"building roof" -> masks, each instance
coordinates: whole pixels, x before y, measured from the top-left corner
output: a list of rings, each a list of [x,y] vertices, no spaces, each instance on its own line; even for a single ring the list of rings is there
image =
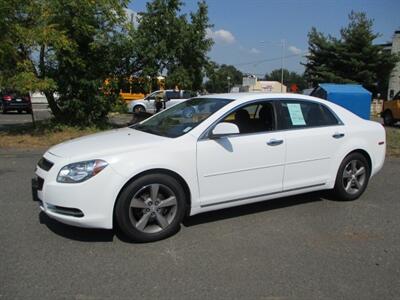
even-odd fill
[[[321,83],[323,84],[319,84],[319,86],[329,93],[338,93],[355,94],[366,93],[371,94],[371,92],[367,90],[363,87],[361,85],[355,84],[341,84]]]

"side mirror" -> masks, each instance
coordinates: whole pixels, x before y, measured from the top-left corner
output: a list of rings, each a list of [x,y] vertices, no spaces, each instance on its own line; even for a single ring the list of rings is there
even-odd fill
[[[217,124],[210,134],[210,138],[219,138],[225,136],[239,134],[240,132],[238,126],[232,123],[224,122],[220,122],[222,123]]]

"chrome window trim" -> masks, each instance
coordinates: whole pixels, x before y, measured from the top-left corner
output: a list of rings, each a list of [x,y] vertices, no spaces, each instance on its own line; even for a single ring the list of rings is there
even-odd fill
[[[275,127],[277,127],[277,114],[275,104],[275,99],[259,99],[255,100],[252,100],[234,107],[224,114],[219,118],[207,127],[200,136],[199,135],[198,141],[203,140],[209,140],[209,132],[222,120],[228,116],[233,112],[245,106],[260,102],[270,102],[273,106],[274,111],[275,115]],[[275,132],[278,130],[274,129],[276,130],[259,132],[249,133],[243,133],[228,135],[229,137],[238,136],[244,136],[258,134],[264,134],[270,132]]]
[[[250,104],[258,102],[272,102],[275,114],[275,127],[278,128],[278,117],[276,105],[277,102],[286,101],[298,101],[315,103],[323,106],[331,112],[338,122],[338,124],[327,125],[313,126],[282,129],[277,129],[270,131],[268,131],[249,133],[227,135],[226,137],[235,137],[253,135],[264,134],[274,132],[282,132],[296,130],[308,130],[310,129],[321,128],[339,126],[343,126],[345,125],[336,113],[328,106],[318,101],[310,100],[306,99],[286,98],[278,98],[274,99],[264,99],[252,100],[248,102],[239,105],[231,109],[207,127],[199,137],[198,141],[210,140],[209,136],[209,132],[222,120],[228,116],[234,111]]]

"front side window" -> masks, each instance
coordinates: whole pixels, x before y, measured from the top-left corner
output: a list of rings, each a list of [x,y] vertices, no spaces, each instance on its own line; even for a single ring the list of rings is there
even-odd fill
[[[190,131],[197,126],[214,113],[232,101],[227,99],[207,98],[194,98],[175,105],[168,109],[157,114],[153,117],[131,127],[132,128],[137,130],[168,137],[178,137]]]
[[[291,100],[286,101],[280,101],[280,129],[306,128],[311,127],[330,126],[334,125],[338,125],[341,123],[339,121],[333,114],[325,105],[315,102]]]
[[[272,103],[264,101],[253,103],[239,108],[222,120],[221,122],[229,122],[237,125],[239,129],[240,134],[256,133],[261,132],[271,131],[275,129],[275,111]]]

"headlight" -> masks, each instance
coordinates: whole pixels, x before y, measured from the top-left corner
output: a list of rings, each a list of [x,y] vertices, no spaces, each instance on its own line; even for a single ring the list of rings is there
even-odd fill
[[[106,161],[100,160],[89,160],[91,161],[86,161],[75,163],[73,163],[63,167],[58,174],[57,178],[57,182],[66,183],[77,183],[85,181],[94,176],[103,170],[108,164]]]

